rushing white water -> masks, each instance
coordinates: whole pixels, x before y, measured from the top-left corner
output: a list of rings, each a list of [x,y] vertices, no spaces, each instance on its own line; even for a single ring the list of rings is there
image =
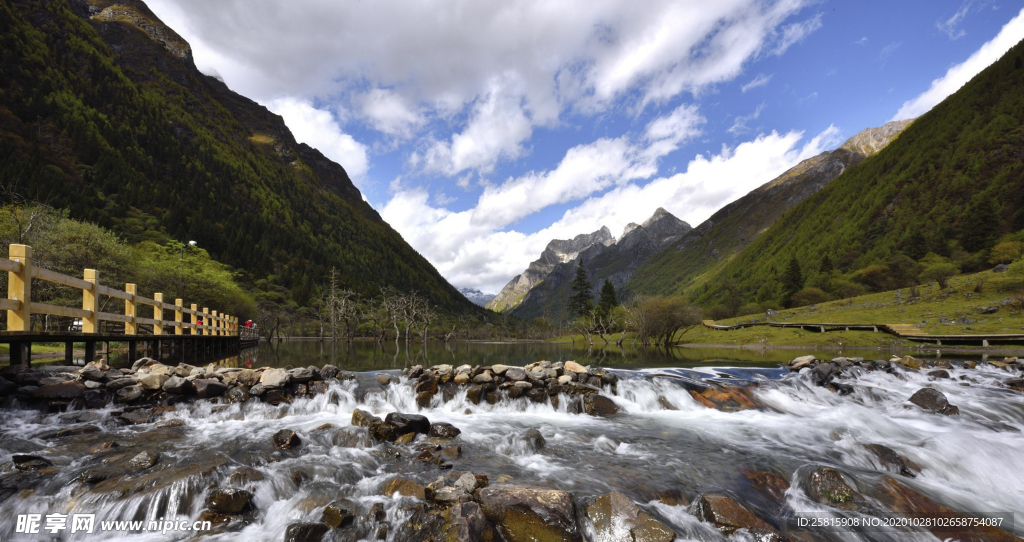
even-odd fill
[[[318,520],[325,505],[340,498],[350,498],[364,510],[382,502],[390,525],[400,526],[407,516],[401,497],[381,496],[380,486],[397,474],[427,483],[445,473],[416,460],[388,458],[384,446],[373,446],[362,436],[363,447],[334,445],[337,432],[356,432],[349,424],[356,407],[382,417],[390,412],[417,412],[461,429],[462,457],[453,461],[455,470],[489,475],[493,484],[503,474],[516,483],[570,490],[581,500],[619,489],[678,532],[680,540],[753,540],[753,535],[741,530],[727,537],[695,516],[694,506],[669,506],[656,500],[661,491],[674,489],[691,498],[706,491],[726,492],[777,526],[796,512],[817,512],[852,518],[859,512],[836,509],[811,501],[798,484],[801,474],[817,466],[836,466],[859,481],[870,481],[888,472],[864,444],[884,444],[922,467],[918,477],[899,481],[955,509],[970,512],[1009,512],[1024,522],[1024,395],[1000,384],[1022,374],[982,364],[975,369],[951,368],[951,379],[934,380],[923,371],[858,371],[852,394],[843,396],[813,384],[808,374],[788,374],[780,370],[726,369],[621,371],[614,401],[622,411],[608,419],[568,413],[564,394],[557,409],[522,398],[474,405],[462,390],[447,402],[437,395],[428,409],[417,408],[412,383],[405,378],[360,401],[363,390],[354,380],[332,384],[328,393],[276,407],[253,400],[243,404],[219,405],[208,402],[178,405],[155,425],[118,426],[112,407],[93,413],[46,414],[19,408],[6,409],[0,422],[0,463],[21,452],[48,457],[59,469],[30,492],[15,494],[0,503],[0,540],[187,540],[195,533],[123,532],[27,535],[15,534],[14,518],[20,514],[95,513],[97,521],[199,517],[211,487],[232,487],[231,473],[245,465],[261,471],[264,479],[242,485],[252,488],[256,513],[242,530],[204,536],[204,540],[280,541],[289,523]],[[727,412],[700,406],[684,386],[709,380],[758,381],[754,394],[764,408]],[[88,451],[106,440],[119,442],[129,458],[143,449],[160,452],[160,461],[152,469],[90,485],[76,481],[84,471],[103,467],[102,459],[113,455]],[[783,474],[793,484],[780,504],[757,492],[743,476],[743,470],[766,470]],[[958,416],[934,415],[906,402],[913,393],[926,385],[940,390],[961,410]],[[927,531],[880,530],[866,533],[841,533],[836,540],[935,540]],[[104,431],[60,439],[38,436],[67,426],[69,417],[101,426]],[[273,434],[287,427],[303,439],[298,449],[279,451],[269,445]],[[526,435],[528,429],[538,429],[548,444],[538,449]],[[9,466],[0,479],[13,476]]]

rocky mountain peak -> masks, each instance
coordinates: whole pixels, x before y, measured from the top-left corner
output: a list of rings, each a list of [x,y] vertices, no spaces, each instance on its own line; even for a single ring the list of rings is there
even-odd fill
[[[842,144],[839,148],[854,152],[866,157],[878,152],[907,127],[915,119],[906,119],[908,120],[895,121],[889,122],[879,127],[865,129],[852,137]]]

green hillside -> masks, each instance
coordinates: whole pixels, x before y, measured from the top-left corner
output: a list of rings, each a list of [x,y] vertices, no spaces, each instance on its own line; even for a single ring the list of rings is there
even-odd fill
[[[929,281],[934,274],[978,271],[1020,256],[1024,216],[1024,42],[911,125],[896,140],[875,155],[851,167],[825,187],[790,210],[693,294],[697,302],[706,307],[720,306],[719,313],[735,313],[741,303],[755,302],[770,306],[786,302],[801,304],[786,294],[801,287],[817,288],[804,297],[815,301],[904,287]]]
[[[212,257],[241,271],[248,283],[262,289],[288,291],[292,301],[305,306],[332,266],[339,268],[341,284],[369,297],[388,284],[404,291],[416,290],[450,311],[476,310],[362,200],[343,168],[306,145],[296,143],[280,117],[195,70],[189,46],[137,0],[114,3],[108,0],[1,1],[0,13],[0,182],[6,193],[68,209],[73,218],[90,221],[117,232],[130,242],[196,240]]]

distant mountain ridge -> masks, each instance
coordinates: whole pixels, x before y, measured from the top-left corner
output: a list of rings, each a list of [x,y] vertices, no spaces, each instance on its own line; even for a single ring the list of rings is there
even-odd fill
[[[857,164],[883,148],[907,127],[911,120],[886,123],[882,127],[866,129],[850,138],[836,149],[804,160],[781,175],[722,208],[705,221],[663,251],[645,261],[621,289],[624,296],[637,294],[650,295],[677,295],[687,293],[704,284],[713,274],[763,233],[785,213],[821,189],[851,166]]]
[[[515,316],[526,319],[544,316],[550,319],[564,320],[569,316],[564,313],[564,302],[568,294],[568,284],[575,275],[575,269],[581,259],[592,283],[595,297],[605,279],[610,280],[617,289],[626,284],[636,269],[650,257],[676,241],[691,229],[689,225],[662,208],[658,208],[653,215],[640,225],[632,223],[625,228],[622,236],[617,242],[606,227],[588,236],[578,236],[574,241],[575,254],[565,252],[557,259],[544,255],[525,272],[512,280],[502,291],[512,301],[502,306],[493,301],[488,307],[494,310],[508,310]],[[549,248],[553,245],[565,241],[553,241]],[[587,247],[585,241],[591,241]]]
[[[485,294],[479,290],[468,288],[459,288],[459,292],[465,296],[469,301],[478,306],[483,307],[495,297],[495,294]]]

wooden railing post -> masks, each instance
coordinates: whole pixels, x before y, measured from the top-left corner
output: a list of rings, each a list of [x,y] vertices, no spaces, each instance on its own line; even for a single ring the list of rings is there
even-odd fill
[[[154,300],[158,303],[154,308],[154,314],[153,319],[158,322],[154,325],[154,335],[163,335],[163,293],[154,293]]]
[[[183,335],[183,329],[182,325],[183,321],[183,300],[179,298],[175,300],[175,335]]]
[[[21,301],[20,310],[7,310],[7,331],[29,331],[31,322],[30,316],[31,290],[31,247],[19,244],[11,244],[9,248],[9,258],[22,264],[21,273],[8,272],[8,299]]]
[[[137,286],[136,284],[128,283],[124,288],[130,299],[125,300],[125,314],[129,319],[129,321],[125,323],[125,335],[137,335],[137,323],[136,300]]]
[[[219,335],[219,331],[218,326],[219,325],[218,318],[218,313],[215,309],[213,312],[212,310],[211,322],[213,326],[210,334],[215,336]]]
[[[205,335],[209,335],[210,323],[210,313],[208,307],[203,307],[202,312],[203,319],[202,334]]]
[[[194,325],[191,329],[191,335],[198,335],[198,330],[196,326],[198,318],[197,309],[197,304],[191,304],[190,308],[191,308],[192,312],[191,317],[191,323]]]
[[[91,312],[91,316],[82,318],[82,327],[81,331],[84,333],[97,333],[99,321],[98,315],[99,311],[99,280],[98,271],[94,269],[85,269],[83,279],[87,282],[91,283],[91,289],[83,289],[83,296],[82,309]]]

